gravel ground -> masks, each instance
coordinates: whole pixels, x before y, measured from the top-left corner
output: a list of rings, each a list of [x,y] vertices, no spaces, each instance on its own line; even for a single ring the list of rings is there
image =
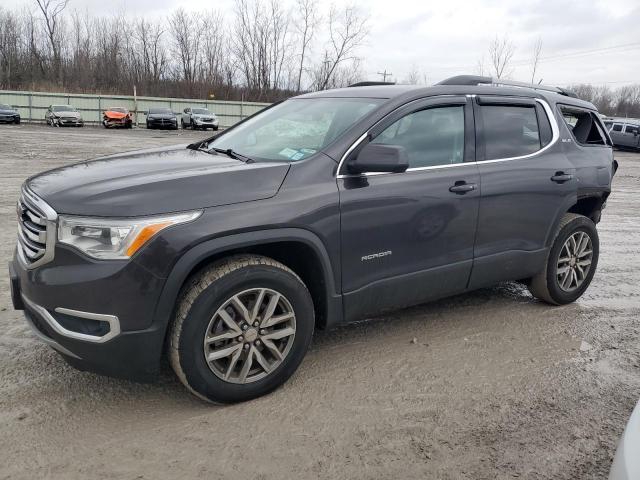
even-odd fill
[[[213,408],[188,395],[168,370],[155,384],[138,384],[75,371],[31,334],[20,313],[11,309],[6,274],[0,278],[0,479],[168,478],[479,479],[605,479],[619,436],[640,393],[640,223],[637,209],[640,202],[640,154],[616,152],[620,167],[600,226],[601,252],[597,275],[584,297],[574,304],[555,308],[536,301],[519,284],[505,284],[316,334],[312,348],[296,375],[285,386],[269,396],[240,405]],[[9,261],[15,241],[15,201],[24,178],[41,170],[101,154],[186,141],[206,135],[192,132],[106,131],[96,128],[63,131],[39,126],[9,126],[0,128],[0,209],[2,262]]]

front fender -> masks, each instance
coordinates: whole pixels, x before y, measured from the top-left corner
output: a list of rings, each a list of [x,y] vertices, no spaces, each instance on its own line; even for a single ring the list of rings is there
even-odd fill
[[[317,236],[308,230],[296,228],[285,228],[253,231],[221,237],[206,241],[195,246],[182,255],[174,265],[167,278],[154,315],[154,323],[160,328],[166,329],[174,311],[180,291],[185,282],[195,269],[208,259],[224,253],[254,246],[259,246],[279,242],[300,242],[312,248],[320,261],[323,270],[319,273],[323,276],[328,313],[328,317],[332,320],[331,324],[339,323],[342,319],[342,297],[336,290],[333,271],[329,256],[323,243]]]

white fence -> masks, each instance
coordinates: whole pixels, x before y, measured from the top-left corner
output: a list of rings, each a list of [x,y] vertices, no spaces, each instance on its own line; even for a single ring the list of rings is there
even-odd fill
[[[87,123],[97,123],[102,121],[102,112],[108,107],[124,107],[137,114],[137,121],[142,124],[145,122],[147,109],[154,107],[166,107],[171,109],[176,113],[181,113],[185,107],[197,107],[206,108],[215,113],[219,118],[221,126],[226,127],[230,126],[268,106],[268,103],[228,101],[212,101],[196,99],[149,97],[137,97],[137,103],[132,96],[75,94],[14,91],[0,90],[0,103],[8,104],[17,108],[23,121],[36,122],[44,122],[45,112],[50,105],[68,104],[78,109]]]

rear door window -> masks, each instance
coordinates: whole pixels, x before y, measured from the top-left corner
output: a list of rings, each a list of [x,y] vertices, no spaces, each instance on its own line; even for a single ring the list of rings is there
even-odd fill
[[[523,156],[534,153],[542,148],[542,144],[536,109],[533,105],[529,106],[513,105],[481,105],[480,112],[484,140],[485,160],[503,159]],[[550,127],[544,129],[544,142],[548,143],[550,139]]]
[[[613,124],[612,131],[617,132],[621,132],[622,130],[623,125],[621,124]]]

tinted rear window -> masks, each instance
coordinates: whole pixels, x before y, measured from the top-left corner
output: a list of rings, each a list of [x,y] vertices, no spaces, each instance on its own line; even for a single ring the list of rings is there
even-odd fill
[[[517,157],[533,153],[541,149],[540,134],[537,120],[536,109],[532,106],[525,106],[483,105],[480,109],[480,114],[482,119],[485,148],[485,159],[487,160]]]

